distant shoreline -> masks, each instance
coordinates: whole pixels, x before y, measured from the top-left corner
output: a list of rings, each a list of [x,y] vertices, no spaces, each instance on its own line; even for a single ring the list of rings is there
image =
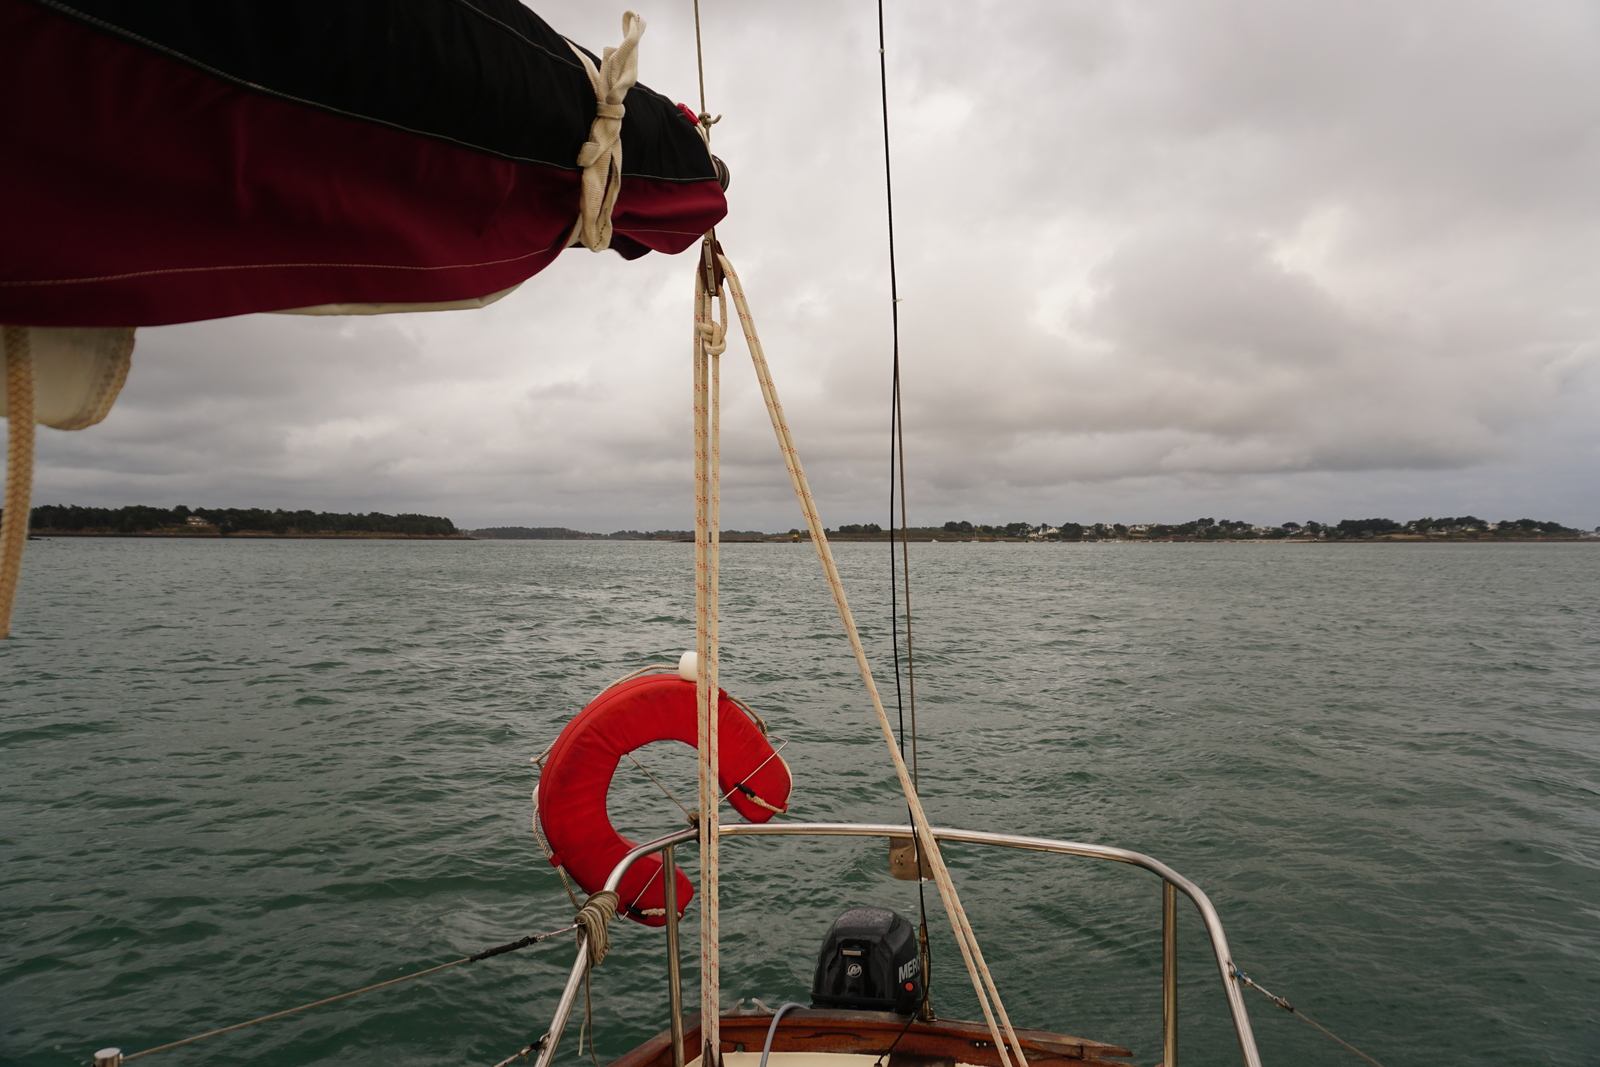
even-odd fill
[[[937,538],[912,536],[910,543],[964,544],[969,543],[1060,544],[1240,544],[1328,545],[1389,544],[1516,544],[1539,543],[1600,543],[1600,537],[1437,537],[1407,536],[1327,539],[1307,538],[1131,538],[1032,539],[983,537],[977,538]],[[888,537],[830,537],[828,543],[888,543]]]
[[[413,540],[479,540],[465,534],[416,534],[361,531],[306,533],[239,530],[224,534],[214,529],[184,530],[156,530],[131,532],[80,530],[59,530],[45,528],[29,530],[30,538],[84,538],[89,537],[118,538],[215,539],[335,539],[358,540],[394,539]]]
[[[692,539],[588,537],[550,537],[528,538],[479,537],[468,534],[414,534],[359,531],[310,533],[239,530],[224,535],[214,529],[138,531],[134,532],[43,529],[29,530],[29,538],[144,538],[209,540],[224,539],[269,540],[396,540],[520,542],[547,541],[643,544],[693,544]],[[911,543],[967,544],[971,543],[1052,545],[1071,544],[1242,544],[1323,545],[1396,544],[1463,544],[1600,543],[1600,538],[1537,536],[1524,537],[1391,535],[1360,538],[1127,538],[1033,539],[994,537],[910,537]],[[810,544],[808,534],[797,539],[785,536],[762,538],[739,537],[719,540],[722,545],[755,544]],[[888,544],[889,537],[829,536],[828,543]]]

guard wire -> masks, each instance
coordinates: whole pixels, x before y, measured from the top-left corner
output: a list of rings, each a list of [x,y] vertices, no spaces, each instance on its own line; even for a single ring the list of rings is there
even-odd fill
[[[1275,995],[1254,981],[1236,967],[1233,972],[1236,979],[1248,986],[1256,989],[1277,1006],[1289,1013],[1295,1015],[1327,1036],[1377,1067],[1384,1067],[1379,1061],[1339,1037],[1301,1012],[1285,998]]]
[[[531,935],[510,943],[485,950],[479,953],[379,983],[267,1015],[140,1051],[120,1058],[123,1063],[142,1057],[287,1016],[458,966],[504,954],[542,942],[577,928],[575,924],[538,935]]]

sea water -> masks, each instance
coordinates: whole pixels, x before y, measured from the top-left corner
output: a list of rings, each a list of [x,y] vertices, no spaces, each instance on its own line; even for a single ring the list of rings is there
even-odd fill
[[[911,545],[917,744],[923,797],[936,823],[1122,846],[1156,856],[1199,884],[1219,909],[1238,963],[1263,985],[1390,1067],[1600,1062],[1600,545],[930,544]],[[616,677],[693,647],[691,545],[659,543],[60,539],[31,543],[13,639],[0,647],[0,1060],[36,1066],[82,1064],[101,1046],[137,1050],[400,975],[570,922],[573,908],[529,827],[537,756],[575,712]],[[953,845],[948,860],[1015,1023],[1127,1045],[1144,1065],[1160,1060],[1160,882],[1134,867]],[[766,717],[796,775],[791,820],[905,821],[886,750],[809,545],[757,544],[723,548],[723,685]],[[543,1033],[574,952],[569,937],[147,1059],[160,1064],[493,1064]],[[881,841],[741,839],[723,843],[723,999],[806,1000],[816,951],[834,914],[860,903],[918,912],[918,886],[889,879]],[[623,921],[592,988],[601,1062],[666,1027],[663,934]],[[1180,899],[1181,1056],[1185,1065],[1240,1062],[1198,916]],[[836,547],[882,688],[895,712],[885,545]],[[1258,1041],[1268,1065],[1359,1064],[1350,1053],[1247,989]],[[610,798],[613,821],[636,840],[683,826],[682,811],[625,761]],[[936,1012],[975,1019],[976,1005],[935,893],[927,891]],[[681,804],[695,805],[692,754],[669,742],[638,754]],[[684,952],[693,1008],[697,909],[690,910]],[[581,1063],[575,1018],[559,1059]]]

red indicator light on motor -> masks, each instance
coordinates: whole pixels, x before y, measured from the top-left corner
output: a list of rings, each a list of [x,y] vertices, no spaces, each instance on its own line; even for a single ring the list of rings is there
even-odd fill
[[[904,987],[906,991],[913,991],[915,987],[913,982],[906,982]]]

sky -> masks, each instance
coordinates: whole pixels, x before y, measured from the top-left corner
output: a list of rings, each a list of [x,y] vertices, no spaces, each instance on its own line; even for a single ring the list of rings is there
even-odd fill
[[[1600,5],[1564,0],[1141,0],[886,0],[885,9],[910,521],[1179,522],[1201,515],[1270,523],[1473,514],[1600,526]],[[686,528],[692,525],[691,304],[694,253],[633,261],[576,248],[500,303],[480,311],[328,319],[264,315],[140,330],[128,386],[104,423],[72,434],[41,428],[34,503],[293,508],[445,514],[464,527]],[[825,523],[887,522],[891,332],[876,12],[867,1],[702,0],[706,88],[715,152],[731,165],[730,214],[717,232],[741,276]],[[783,531],[802,524],[741,341],[724,355],[724,527]],[[698,108],[692,0],[634,0],[649,25],[641,46],[640,82]],[[590,1],[531,4],[557,30],[595,50],[620,40],[620,10]]]

